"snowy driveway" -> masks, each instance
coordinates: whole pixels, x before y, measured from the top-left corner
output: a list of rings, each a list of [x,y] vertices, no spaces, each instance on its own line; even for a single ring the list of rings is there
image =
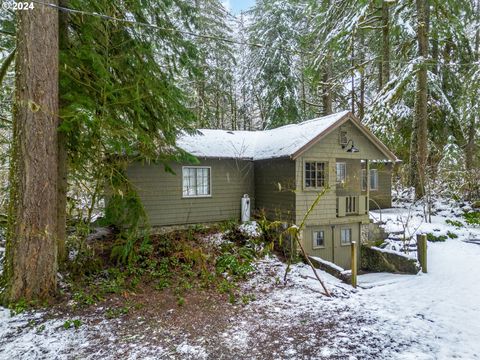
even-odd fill
[[[191,318],[193,326],[189,328],[153,319],[128,318],[104,319],[101,309],[82,319],[82,326],[77,330],[63,328],[64,317],[43,318],[38,314],[24,314],[11,318],[8,311],[0,308],[0,359],[97,359],[337,359],[417,359],[421,360],[480,359],[480,246],[462,241],[466,237],[462,235],[457,238],[438,243],[428,243],[429,273],[416,275],[394,275],[372,274],[360,279],[360,284],[369,282],[368,288],[356,290],[323,272],[322,276],[336,296],[330,299],[320,295],[320,288],[309,267],[303,264],[293,265],[286,286],[282,283],[285,265],[275,258],[265,259],[258,263],[256,275],[245,285],[245,292],[255,295],[256,300],[246,305],[218,304],[219,310],[205,320],[197,316]],[[445,224],[439,218],[437,223],[427,225],[445,230]],[[476,237],[480,234],[480,228],[467,230]],[[193,314],[201,314],[203,309],[198,307]]]
[[[412,346],[403,350],[398,356],[399,359],[407,358],[418,359],[450,359],[454,358],[471,359],[480,358],[480,246],[463,242],[459,240],[449,240],[443,243],[429,243],[429,273],[416,276],[398,276],[402,281],[361,291],[359,295],[362,311],[378,315],[380,321],[374,325],[388,331],[396,337],[411,340]]]

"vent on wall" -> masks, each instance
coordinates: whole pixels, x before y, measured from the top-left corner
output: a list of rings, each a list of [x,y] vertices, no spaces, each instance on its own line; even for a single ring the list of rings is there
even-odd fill
[[[343,130],[340,129],[339,136],[339,142],[342,147],[342,148],[346,147],[347,143],[348,143],[347,136],[347,131]]]

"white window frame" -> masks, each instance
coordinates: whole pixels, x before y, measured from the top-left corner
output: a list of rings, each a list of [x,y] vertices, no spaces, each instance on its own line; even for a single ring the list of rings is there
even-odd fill
[[[347,246],[351,244],[352,240],[352,228],[348,227],[350,228],[341,228],[340,231],[340,244],[343,246]],[[348,243],[344,236],[344,234],[348,234]]]
[[[345,183],[347,178],[346,169],[346,162],[336,162],[335,171],[336,169],[336,183],[339,184],[343,184]],[[338,166],[341,165],[342,165],[343,169],[344,169],[343,174],[343,181],[341,178],[339,181],[339,175]]]
[[[372,191],[378,191],[379,183],[378,173],[378,169],[370,169],[370,177],[369,182],[371,192]],[[375,187],[371,185],[373,180],[375,184]]]
[[[308,191],[309,190],[315,190],[322,189],[328,186],[328,170],[329,172],[328,166],[328,162],[326,161],[308,160],[304,160],[303,165],[303,189]],[[324,164],[323,173],[323,185],[321,186],[306,186],[306,164],[308,163],[313,163],[318,164],[322,163]],[[315,185],[316,185],[317,181],[316,182],[317,178],[315,176]]]
[[[325,231],[323,230],[314,230],[312,233],[312,248],[315,249],[321,248],[325,248]],[[318,233],[322,233],[322,235],[323,245],[318,245],[317,242],[317,235]]]
[[[207,198],[212,196],[212,173],[211,166],[182,166],[182,198]],[[208,183],[209,189],[208,187],[209,193],[207,194],[199,194],[201,195],[195,194],[191,195],[185,194],[185,184],[184,179],[185,181],[184,173],[186,169],[208,169]],[[198,193],[198,187],[196,187],[196,191],[194,192]]]

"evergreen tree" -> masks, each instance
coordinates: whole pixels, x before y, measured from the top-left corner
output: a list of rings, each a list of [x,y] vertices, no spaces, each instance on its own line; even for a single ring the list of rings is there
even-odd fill
[[[87,223],[91,220],[93,208],[104,189],[109,189],[110,195],[106,214],[110,221],[128,226],[128,241],[137,241],[139,226],[147,226],[145,218],[134,189],[130,186],[124,172],[124,166],[130,161],[156,161],[165,163],[180,156],[190,159],[187,155],[175,148],[175,140],[180,131],[193,129],[194,115],[188,108],[188,96],[179,84],[182,77],[194,71],[195,49],[192,44],[180,30],[188,26],[193,9],[183,2],[159,4],[155,2],[135,1],[120,4],[106,1],[71,0],[68,6],[111,17],[112,20],[92,15],[86,16],[73,13],[69,15],[69,35],[68,44],[61,54],[62,123],[59,130],[66,135],[70,178],[74,184],[88,183],[92,203],[85,213]],[[120,249],[127,253],[119,255],[125,260],[131,254],[131,244]]]
[[[260,0],[250,12],[251,22],[248,28],[249,42],[253,44],[261,44],[261,46],[251,48],[249,54],[250,77],[260,113],[263,128],[274,127],[290,123],[302,121],[301,112],[299,87],[300,81],[299,60],[298,53],[301,31],[299,15],[301,14],[298,1]]]
[[[194,5],[195,10],[194,23],[195,32],[200,36],[193,36],[192,41],[198,51],[197,60],[197,71],[193,79],[195,96],[194,101],[198,127],[229,128],[236,129],[236,117],[235,90],[234,76],[235,60],[232,32],[229,19],[230,15],[219,0],[195,0]]]
[[[13,117],[13,143],[12,147],[9,183],[10,187],[7,242],[2,283],[4,301],[8,303],[21,300],[41,300],[48,299],[56,292],[57,260],[56,225],[57,215],[56,209],[57,203],[57,138],[58,116],[58,18],[56,10],[51,8],[43,9],[36,8],[28,11],[20,11],[17,15],[15,87],[15,93]]]

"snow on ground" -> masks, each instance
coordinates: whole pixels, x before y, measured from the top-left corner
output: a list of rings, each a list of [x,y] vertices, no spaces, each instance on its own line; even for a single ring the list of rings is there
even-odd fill
[[[261,231],[258,225],[255,221],[249,221],[251,222],[246,222],[240,225],[239,228],[240,232],[241,232],[245,235],[252,238],[257,238],[261,236]]]
[[[383,210],[382,215],[388,229],[399,230],[402,226],[402,218],[411,215],[409,226],[411,232],[431,231],[437,233],[455,232],[460,237],[442,242],[428,243],[428,273],[415,275],[369,274],[359,276],[359,288],[355,290],[324,272],[319,272],[335,296],[328,298],[320,294],[320,286],[309,267],[303,264],[293,265],[284,285],[283,278],[286,266],[275,258],[266,258],[256,263],[257,273],[242,287],[246,294],[255,294],[255,300],[246,305],[236,305],[238,311],[231,314],[216,312],[209,325],[201,324],[199,332],[181,328],[173,331],[152,318],[144,329],[140,319],[133,324],[119,319],[105,320],[95,323],[87,320],[79,329],[63,329],[64,318],[48,318],[45,313],[24,314],[12,317],[6,309],[0,310],[0,359],[67,358],[194,359],[372,359],[480,359],[480,286],[477,279],[480,269],[480,246],[464,241],[473,238],[480,238],[480,228],[470,226],[456,227],[444,221],[458,213],[439,203],[431,224],[421,221],[422,208]],[[229,316],[225,326],[215,328],[216,324],[222,316]],[[193,325],[198,320],[192,318]]]

